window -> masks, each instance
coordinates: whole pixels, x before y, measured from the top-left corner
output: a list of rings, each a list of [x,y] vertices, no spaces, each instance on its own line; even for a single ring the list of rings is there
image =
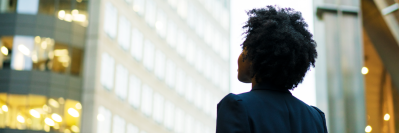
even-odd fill
[[[194,65],[195,58],[196,52],[198,49],[196,47],[195,43],[190,39],[189,38],[187,45],[188,45],[187,48],[187,53],[186,58],[190,64]]]
[[[193,123],[194,125],[193,120],[193,119],[190,115],[186,115],[185,124],[185,132],[188,133],[194,133],[194,129],[192,128],[194,128]]]
[[[205,23],[203,14],[204,13],[200,12],[196,15],[198,15],[197,18],[197,23],[195,27],[194,27],[197,33],[200,37],[204,37],[204,30],[205,24],[203,23]]]
[[[174,88],[175,86],[175,77],[176,79],[175,74],[176,66],[174,62],[171,60],[167,60],[166,69],[166,83],[170,88]]]
[[[177,32],[176,25],[171,18],[170,20],[169,18],[167,30],[166,40],[169,45],[173,48],[175,48],[177,44],[177,34],[176,36]]]
[[[112,115],[110,111],[111,110],[109,110],[102,106],[99,106],[98,110],[97,119],[97,133],[110,133],[111,131],[111,119]]]
[[[118,64],[116,68],[115,90],[116,95],[120,98],[124,100],[126,99],[127,95],[128,79],[128,73],[129,73],[127,69],[120,64]]]
[[[174,104],[168,101],[165,101],[165,116],[164,123],[166,127],[170,130],[173,130],[174,124],[174,118],[175,120],[174,114],[175,106],[173,105]]]
[[[203,109],[202,106],[203,108],[202,104],[204,95],[203,97],[203,87],[199,85],[197,85],[195,89],[195,98],[194,102],[197,107],[201,109]]]
[[[105,89],[110,90],[114,89],[113,88],[114,74],[114,62],[115,62],[113,58],[107,53],[103,53],[102,55],[101,64],[101,82]]]
[[[108,1],[105,5],[105,9],[104,24],[104,30],[108,36],[112,37],[110,38],[114,38],[116,37],[117,23],[117,12],[118,12],[116,8],[109,2]]]
[[[223,10],[221,18],[221,23],[224,28],[228,30],[230,26],[230,15],[228,9],[224,8],[223,7],[222,12]]]
[[[194,80],[190,77],[188,77],[187,80],[187,88],[185,90],[185,96],[188,101],[193,102],[194,89],[195,85]]]
[[[181,69],[177,69],[176,80],[176,89],[177,93],[183,96],[184,95],[184,91],[186,88],[185,84],[186,82],[186,76],[185,72]]]
[[[204,72],[204,67],[205,69],[204,63],[205,65],[204,60],[204,55],[202,50],[198,48],[197,49],[196,55],[195,58],[196,56],[195,63],[195,68],[200,72]]]
[[[131,25],[130,21],[125,17],[124,16],[120,16],[119,18],[118,41],[119,45],[125,50],[129,50],[130,39]]]
[[[210,46],[214,45],[213,44],[213,41],[212,43],[214,36],[214,30],[211,22],[209,21],[207,21],[206,24],[205,30],[205,34],[204,39],[206,43]]]
[[[150,41],[146,40],[145,42],[144,49],[144,59],[143,63],[146,68],[150,71],[152,71],[154,66],[154,46]]]
[[[205,56],[205,61],[204,65],[205,65],[204,69],[205,67],[204,72],[205,76],[209,79],[212,79],[211,75],[212,77],[212,69],[213,71],[212,65],[213,63],[211,57],[207,56]]]
[[[182,17],[184,20],[187,16],[187,0],[179,0],[177,8],[177,11],[181,18]]]
[[[185,124],[184,119],[184,113],[181,109],[177,108],[176,107],[175,118],[175,129],[176,133],[184,133],[184,129],[185,125],[183,124]]]
[[[221,82],[220,81],[221,85],[220,85],[222,90],[226,92],[228,92],[229,88],[229,76],[227,71],[225,69],[221,74],[221,80],[220,78]]]
[[[37,14],[39,5],[39,0],[18,0],[17,3],[17,13],[20,14]],[[7,1],[1,1],[4,3]]]
[[[178,33],[178,38],[177,47],[177,51],[181,56],[185,56],[187,39],[186,34],[184,33],[185,32],[180,30]]]
[[[155,25],[157,33],[163,38],[167,37],[166,36],[166,31],[167,33],[166,29],[167,23],[167,18],[164,12],[165,11],[163,11],[159,9],[158,8],[157,17],[156,23]]]
[[[127,126],[127,133],[139,133],[139,129],[134,125],[130,123],[128,123]]]
[[[195,29],[195,28],[197,25],[197,16],[198,18],[197,14],[196,5],[193,4],[195,3],[190,2],[188,10],[187,21],[188,25],[193,29]]]
[[[132,31],[132,35],[131,48],[131,54],[136,60],[140,61],[142,60],[143,52],[142,53],[143,49],[143,41],[144,39],[143,35],[138,29],[134,28]]]
[[[31,53],[33,52],[34,46],[34,37],[32,36],[21,36],[17,35],[19,36],[15,36],[13,40],[12,50],[13,50],[11,54],[11,68],[15,70],[31,70],[32,68],[32,60]]]
[[[145,85],[144,84],[142,90],[141,105],[141,109],[143,113],[147,116],[151,116],[152,110],[152,101],[153,91],[149,86]]]
[[[220,49],[221,41],[220,43],[221,35],[219,32],[217,32],[213,35],[215,35],[213,39],[211,44],[214,51],[220,54]]]
[[[161,94],[155,93],[154,94],[154,102],[153,111],[154,109],[153,113],[153,117],[156,122],[161,123],[163,122],[163,114],[164,110],[163,106],[164,104],[164,100],[163,96],[159,95]]]
[[[133,75],[130,76],[129,87],[129,95],[128,100],[129,104],[133,106],[135,108],[139,108],[140,104],[140,100],[141,92],[140,94],[141,87],[141,83],[140,79]]]
[[[219,86],[220,84],[220,70],[221,72],[220,66],[215,64],[214,67],[215,65],[214,70],[212,75],[213,81],[213,82],[216,86],[221,87]]]
[[[229,41],[226,37],[225,39],[224,37],[221,48],[222,50],[221,54],[224,60],[229,60],[229,53],[230,49],[229,45]]]
[[[172,7],[172,8],[176,8],[178,4],[178,0],[167,0],[168,2]]]
[[[159,79],[163,80],[165,76],[165,55],[159,50],[157,50],[156,53],[155,69],[154,72]]]
[[[207,90],[204,91],[205,98],[203,102],[204,106],[204,110],[207,114],[211,114],[211,111],[213,106],[211,105],[212,103],[211,104],[212,100],[211,102],[212,95],[211,92],[210,92]]]
[[[133,0],[133,10],[139,14],[139,15],[143,15],[144,14],[145,0]]]
[[[152,27],[154,27],[154,26],[156,19],[156,6],[153,0],[146,0],[145,18],[145,20],[147,23],[148,24]]]
[[[196,122],[195,123],[195,130],[196,132],[194,133],[204,133],[204,128],[202,123],[198,121]]]
[[[125,125],[126,123],[124,119],[117,115],[114,115],[113,120],[112,129],[112,133],[125,133]]]
[[[129,4],[131,4],[132,0],[123,0]]]

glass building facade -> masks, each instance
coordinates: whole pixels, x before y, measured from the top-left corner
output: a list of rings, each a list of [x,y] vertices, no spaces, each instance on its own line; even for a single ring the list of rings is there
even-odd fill
[[[229,92],[229,41],[230,1],[226,0],[101,0],[94,1],[82,0],[0,0],[0,133],[17,132],[96,133],[208,133],[215,131],[216,103]]]

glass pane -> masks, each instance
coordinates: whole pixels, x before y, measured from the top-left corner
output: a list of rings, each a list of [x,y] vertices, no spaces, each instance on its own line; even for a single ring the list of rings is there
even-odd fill
[[[143,48],[143,39],[144,39],[143,35],[138,29],[134,28],[132,31],[132,35],[131,48],[131,54],[136,60],[140,61],[142,60]]]
[[[11,68],[11,64],[13,49],[13,37],[8,36],[6,37],[1,37],[0,46],[0,52],[1,50],[0,59],[0,68],[5,69],[9,69]]]
[[[133,0],[133,10],[139,14],[139,15],[143,15],[144,14],[145,4],[145,0]]]
[[[174,116],[175,108],[174,104],[168,101],[165,101],[165,117],[164,121],[165,125],[168,129],[173,130],[174,125],[174,121],[175,117]]]
[[[79,48],[76,48],[72,47],[72,52],[71,57],[72,55],[71,62],[71,68],[70,73],[73,75],[80,76],[82,70],[83,56],[84,56],[83,54],[83,50]]]
[[[119,63],[116,68],[115,90],[116,95],[123,100],[126,99],[127,95],[128,73],[129,73],[127,69],[121,65]]]
[[[129,50],[130,44],[130,40],[131,24],[129,20],[125,17],[124,16],[120,16],[119,18],[119,22],[118,27],[119,25],[118,34],[118,42],[119,44],[122,48],[123,49],[127,51]]]
[[[188,101],[193,102],[194,89],[195,85],[194,80],[190,77],[188,77],[187,80],[187,88],[185,90],[185,96]]]
[[[184,133],[184,128],[185,126],[184,123],[185,125],[184,120],[184,113],[181,109],[177,108],[176,107],[175,118],[175,129],[176,133]]]
[[[139,129],[134,125],[130,123],[128,123],[127,126],[127,133],[139,133]]]
[[[144,50],[144,58],[143,63],[146,68],[150,71],[152,71],[154,67],[154,49],[155,49],[153,44],[148,40],[145,41]]]
[[[166,29],[167,23],[167,18],[164,12],[165,11],[163,11],[159,9],[158,8],[157,16],[156,25],[155,25],[157,33],[163,38],[167,37],[166,36],[166,31],[167,33]]]
[[[37,14],[39,6],[39,0],[18,0],[17,7],[17,13],[22,14]]]
[[[181,69],[177,69],[176,76],[176,90],[178,93],[179,94],[183,96],[184,94],[184,92],[186,88],[185,84],[186,86],[186,76],[185,72]]]
[[[40,0],[39,3],[39,13],[44,14],[50,15],[54,15],[55,13],[55,1],[53,0]]]
[[[142,92],[142,98],[141,109],[143,113],[147,116],[151,116],[152,112],[152,101],[153,91],[149,86],[145,85],[143,85]]]
[[[101,82],[105,89],[110,90],[114,89],[113,88],[114,72],[114,60],[109,54],[105,53],[103,53],[101,59]]]
[[[167,32],[167,36],[166,34],[167,38],[166,39],[168,44],[172,47],[175,48],[177,44],[177,31],[176,26],[172,19],[169,19],[167,26],[168,24]]]
[[[70,50],[69,50],[67,45],[58,43],[55,43],[54,47],[53,56],[52,64],[50,68],[52,68],[53,72],[62,73],[66,73],[67,71],[67,69],[70,64]]]
[[[165,75],[165,55],[159,50],[157,50],[156,53],[155,69],[154,71],[156,75],[159,79],[163,80]]]
[[[171,60],[167,60],[166,65],[166,79],[165,79],[167,84],[169,87],[174,89],[175,85],[175,81],[176,75],[175,77],[176,73],[175,74],[176,70],[176,66],[175,63]]]
[[[125,125],[126,123],[124,119],[117,115],[114,115],[113,120],[113,122],[112,133],[125,133]]]
[[[17,5],[16,7],[17,3],[17,0],[1,0],[0,3],[0,13],[8,13],[15,12]]]
[[[198,49],[196,47],[195,43],[190,39],[189,38],[187,45],[187,53],[186,58],[191,65],[194,65],[195,61],[194,63],[195,59],[196,53]]]
[[[139,108],[140,104],[140,98],[141,92],[140,94],[141,87],[141,83],[140,79],[133,75],[130,76],[129,87],[129,95],[128,100],[129,104],[133,106],[135,108]]]
[[[104,22],[104,30],[106,34],[112,38],[114,38],[116,37],[117,23],[117,16],[118,12],[116,8],[109,2],[108,1],[105,5]]]
[[[111,119],[112,115],[110,111],[111,110],[109,110],[102,106],[101,105],[98,109],[97,120],[97,133],[110,133],[111,131],[111,121],[112,121]]]
[[[32,53],[33,69],[39,70],[42,71],[49,71],[51,70],[52,62],[54,56],[53,54],[54,44],[54,40],[50,38],[40,37],[41,36],[37,36],[34,38],[35,44],[34,49]]]
[[[153,118],[154,118],[156,122],[161,123],[163,122],[163,117],[164,109],[163,104],[164,106],[164,100],[163,96],[157,93],[154,93],[154,102],[153,111],[154,109],[153,114]]]
[[[178,55],[185,56],[186,52],[187,38],[186,34],[184,33],[185,32],[180,30],[178,33],[178,37],[177,48],[177,52],[180,54]]]
[[[146,0],[145,16],[145,19],[148,25],[151,25],[149,26],[154,27],[156,19],[156,7],[155,3],[151,0]]]

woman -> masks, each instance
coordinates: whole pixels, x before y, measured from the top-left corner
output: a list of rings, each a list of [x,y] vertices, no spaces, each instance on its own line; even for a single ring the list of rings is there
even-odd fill
[[[249,18],[244,27],[245,31],[246,39],[242,45],[243,50],[238,59],[238,80],[245,83],[252,83],[252,91],[245,93],[236,95],[231,93],[224,97],[218,105],[216,133],[327,133],[325,118],[324,113],[315,107],[310,106],[291,95],[290,90],[294,89],[303,79],[310,66],[314,66],[317,55],[316,48],[316,42],[312,39],[312,35],[307,29],[307,25],[302,17],[301,13],[289,8],[280,8],[273,6],[267,6],[266,8],[254,9],[247,12]]]

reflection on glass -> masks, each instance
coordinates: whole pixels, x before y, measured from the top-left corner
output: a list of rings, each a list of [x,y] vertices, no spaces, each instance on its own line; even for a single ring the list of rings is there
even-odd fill
[[[0,0],[0,13],[6,13],[15,12],[17,3],[17,0]]]
[[[55,1],[53,0],[40,0],[39,3],[39,13],[44,14],[50,15],[54,15],[55,7]]]
[[[71,49],[72,49],[71,59],[71,63],[70,68],[71,66],[70,73],[70,74],[78,76],[80,76],[81,70],[82,72],[81,68],[82,70],[82,66],[83,60],[82,62],[83,56],[83,50],[79,48],[72,47]]]

